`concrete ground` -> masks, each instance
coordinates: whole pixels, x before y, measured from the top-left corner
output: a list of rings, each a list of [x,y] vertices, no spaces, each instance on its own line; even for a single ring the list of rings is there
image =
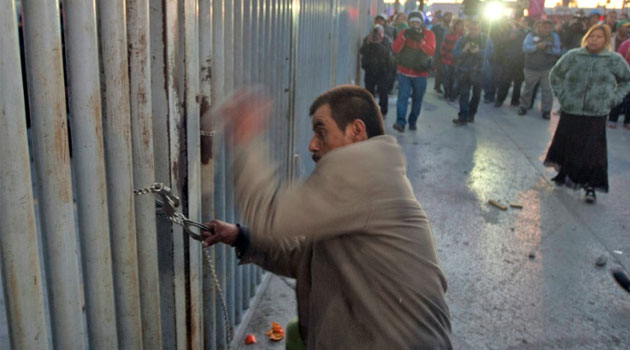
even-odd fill
[[[551,121],[543,120],[536,109],[523,117],[516,115],[516,108],[505,106],[498,108],[482,103],[474,124],[458,128],[450,121],[457,116],[458,105],[445,101],[429,87],[425,97],[417,132],[399,133],[391,129],[395,116],[395,98],[390,99],[390,111],[386,119],[388,133],[396,135],[407,156],[409,177],[419,200],[430,218],[441,264],[449,284],[447,298],[452,314],[452,338],[455,349],[629,349],[630,343],[630,295],[618,287],[610,276],[609,269],[616,267],[630,268],[630,129],[608,130],[610,194],[599,194],[595,206],[583,202],[583,192],[557,187],[549,180],[556,172],[541,165],[557,124],[558,116],[553,115]],[[292,281],[273,276],[243,333],[256,334],[258,344],[245,346],[243,339],[236,339],[237,349],[284,349],[284,341],[272,343],[263,335],[273,321],[285,324],[296,315]],[[502,203],[519,202],[524,208],[501,211],[487,203],[491,198]],[[607,258],[607,265],[601,268],[594,265],[601,255]]]

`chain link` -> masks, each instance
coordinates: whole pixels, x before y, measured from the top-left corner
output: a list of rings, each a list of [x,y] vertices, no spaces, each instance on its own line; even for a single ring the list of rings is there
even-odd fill
[[[204,249],[202,248],[210,269],[211,276],[218,296],[220,300],[223,315],[226,334],[227,349],[230,350],[233,334],[233,330],[229,320],[226,300],[217,275],[215,264],[208,248]],[[171,189],[162,183],[155,183],[151,186],[134,190],[134,195],[141,195],[150,193],[163,195],[161,197],[171,196],[175,201],[175,208],[170,209],[176,209],[179,205],[179,199],[171,193]],[[157,200],[156,201],[159,207],[158,210],[158,216],[183,227],[188,230],[187,222],[189,221],[184,214],[171,212],[172,215],[167,215],[168,211],[163,210],[165,204]]]

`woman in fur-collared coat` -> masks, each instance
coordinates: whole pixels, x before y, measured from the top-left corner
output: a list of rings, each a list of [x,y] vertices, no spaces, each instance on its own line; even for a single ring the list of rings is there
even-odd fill
[[[582,41],[582,47],[567,52],[552,69],[550,75],[551,87],[561,106],[561,114],[556,131],[544,162],[546,166],[553,166],[559,173],[553,180],[558,184],[568,183],[576,187],[583,187],[585,191],[585,200],[590,203],[595,203],[595,190],[608,192],[606,125],[606,117],[612,108],[620,103],[630,90],[630,69],[621,55],[611,50],[611,31],[606,25],[595,25],[587,32]]]

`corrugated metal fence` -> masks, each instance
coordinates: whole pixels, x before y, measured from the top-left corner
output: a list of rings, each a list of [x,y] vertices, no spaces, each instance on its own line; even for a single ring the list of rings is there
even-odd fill
[[[275,101],[275,114],[267,136],[283,176],[298,177],[309,171],[307,143],[311,133],[307,109],[316,95],[337,84],[359,82],[358,47],[382,1],[372,0],[117,0],[100,1],[64,0],[62,10],[54,0],[25,0],[17,10],[13,0],[0,0],[0,129],[0,258],[10,340],[13,349],[189,349],[225,349],[227,327],[242,323],[266,276],[255,266],[238,266],[233,250],[221,245],[209,249],[228,305],[228,321],[226,325],[209,268],[198,242],[186,238],[181,228],[156,217],[153,196],[133,196],[133,190],[160,181],[170,186],[183,200],[183,211],[193,220],[221,219],[239,222],[231,188],[230,153],[218,131],[200,124],[200,115],[226,97],[227,92],[252,83],[262,84]],[[17,13],[23,13],[23,52],[19,49]],[[20,55],[25,59],[26,81],[21,80]],[[25,120],[30,115],[30,132]]]

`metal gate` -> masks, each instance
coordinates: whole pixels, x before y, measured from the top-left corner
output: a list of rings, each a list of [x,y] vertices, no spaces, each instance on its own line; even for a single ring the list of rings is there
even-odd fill
[[[230,151],[214,125],[202,130],[199,116],[227,97],[226,93],[255,82],[263,85],[275,101],[275,114],[267,136],[273,158],[279,162],[283,177],[300,177],[312,167],[304,163],[310,131],[308,106],[318,94],[339,83],[359,83],[358,46],[382,0],[112,0],[103,1],[64,0],[62,6],[51,0],[22,0],[0,0],[0,141],[0,261],[10,344],[13,349],[189,349],[226,349],[227,327],[242,324],[266,277],[259,267],[238,265],[232,248],[219,245],[209,250],[228,304],[228,322],[225,322],[210,271],[199,243],[186,237],[181,228],[157,217],[152,196],[134,196],[133,191],[157,181],[167,184],[183,199],[182,211],[192,220],[207,221],[213,218],[239,222],[231,186]],[[26,78],[22,80],[21,57]],[[24,34],[18,33],[18,19]]]

